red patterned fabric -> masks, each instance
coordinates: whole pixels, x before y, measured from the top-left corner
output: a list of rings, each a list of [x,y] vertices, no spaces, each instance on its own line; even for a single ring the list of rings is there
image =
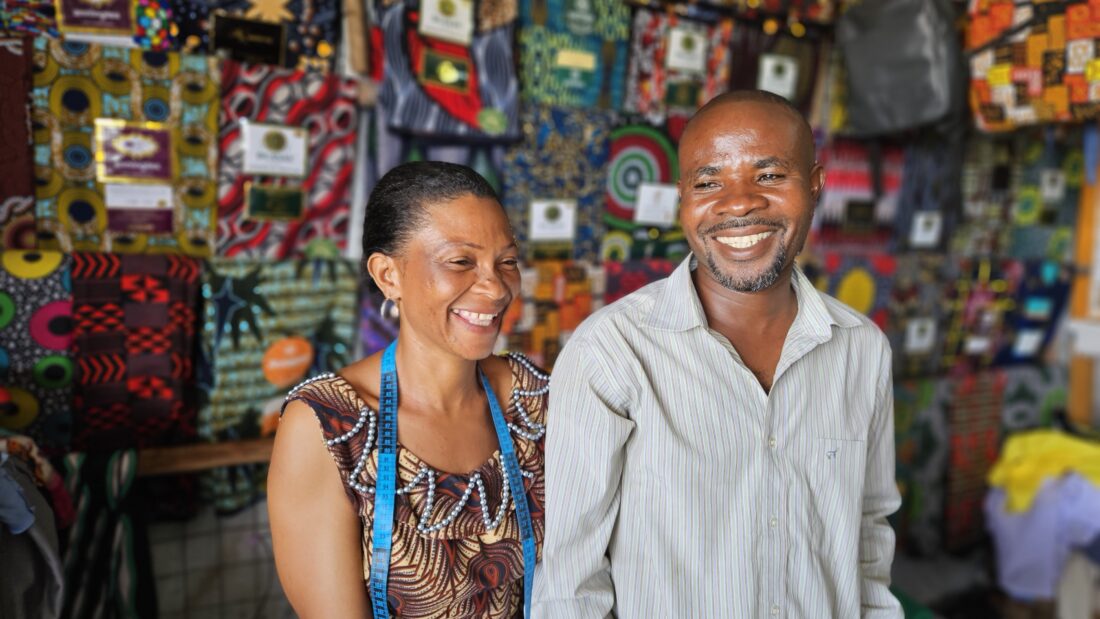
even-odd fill
[[[74,392],[75,409],[73,449],[81,450],[110,450],[180,442],[194,435],[196,407],[193,398],[191,354],[196,328],[194,307],[198,300],[200,263],[192,258],[164,255],[116,255],[96,253],[76,253],[73,257],[74,334],[73,353],[79,364]]]

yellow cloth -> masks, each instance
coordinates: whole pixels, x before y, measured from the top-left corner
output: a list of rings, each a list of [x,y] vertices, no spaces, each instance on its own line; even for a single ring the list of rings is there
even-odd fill
[[[987,477],[990,486],[1001,487],[1006,491],[1006,509],[1009,513],[1026,511],[1030,508],[1044,480],[1072,472],[1078,473],[1100,487],[1100,442],[1074,437],[1055,430],[1038,430],[1012,435],[1005,444],[998,460]]]

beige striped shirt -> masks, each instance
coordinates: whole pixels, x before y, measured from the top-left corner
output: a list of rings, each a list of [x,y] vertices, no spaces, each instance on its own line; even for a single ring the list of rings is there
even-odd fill
[[[888,589],[895,536],[885,518],[901,505],[894,479],[893,409],[890,348],[884,335],[867,318],[815,289],[797,269],[792,278],[799,310],[786,338],[770,394],[765,392],[727,339],[709,328],[691,278],[690,257],[667,279],[650,285],[593,315],[578,329],[558,359],[552,379],[546,453],[546,533],[543,558],[536,577],[534,616],[540,619],[633,618],[901,618],[900,606]]]

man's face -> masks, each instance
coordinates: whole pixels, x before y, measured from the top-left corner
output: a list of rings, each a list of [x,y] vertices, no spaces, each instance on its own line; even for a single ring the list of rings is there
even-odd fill
[[[774,286],[784,272],[790,269],[808,234],[814,210],[824,179],[822,168],[814,162],[811,137],[792,112],[776,104],[742,100],[713,108],[694,120],[680,142],[680,221],[689,244],[697,257],[702,271],[726,288],[740,292],[758,292]]]

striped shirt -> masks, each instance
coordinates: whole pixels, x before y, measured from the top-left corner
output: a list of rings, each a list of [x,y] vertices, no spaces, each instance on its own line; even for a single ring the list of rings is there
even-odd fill
[[[900,606],[888,589],[895,536],[885,518],[901,505],[894,479],[893,409],[890,348],[883,333],[862,315],[816,290],[796,268],[791,278],[799,308],[784,344],[770,393],[766,393],[727,339],[709,327],[691,277],[693,261],[689,256],[669,278],[650,285],[594,314],[574,334],[558,359],[552,379],[546,453],[546,532],[543,561],[537,572],[534,615],[537,619],[633,618],[902,618]]]

